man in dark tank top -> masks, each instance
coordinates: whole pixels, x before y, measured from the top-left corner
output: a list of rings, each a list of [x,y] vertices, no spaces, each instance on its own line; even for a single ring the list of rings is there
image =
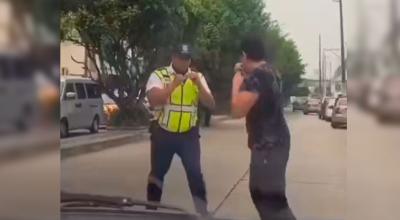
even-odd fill
[[[265,52],[262,39],[255,36],[249,36],[242,41],[242,45],[243,57],[242,55],[243,74],[238,73],[234,76],[232,88],[232,115],[237,118],[246,117],[246,125],[248,136],[248,146],[251,150],[250,181],[250,191],[252,199],[262,220],[292,220],[296,219],[291,210],[288,204],[285,191],[286,185],[285,177],[290,148],[290,133],[284,116],[282,99],[280,78],[275,70],[265,59]]]

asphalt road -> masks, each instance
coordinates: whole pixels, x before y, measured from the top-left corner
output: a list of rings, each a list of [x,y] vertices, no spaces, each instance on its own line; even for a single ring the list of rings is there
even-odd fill
[[[347,170],[346,191],[347,201],[346,205],[347,209],[346,219],[357,220],[374,220],[378,219],[391,220],[400,220],[400,162],[399,158],[400,152],[400,125],[385,125],[378,123],[376,119],[370,116],[353,106],[350,106],[349,119],[349,129],[347,141]]]
[[[292,135],[292,148],[287,177],[288,181],[288,195],[291,206],[299,219],[313,219],[324,220],[343,219],[345,214],[346,140],[346,130],[333,130],[328,123],[321,121],[314,115],[304,116],[299,113],[287,115]],[[212,128],[202,130],[202,165],[208,192],[210,210],[214,211],[219,207],[216,213],[217,216],[238,219],[259,219],[252,204],[248,190],[248,180],[247,173],[249,162],[249,152],[246,146],[246,136],[243,120],[227,120],[216,122]],[[149,169],[149,143],[148,140],[118,147],[99,152],[66,159],[61,162],[61,189],[71,192],[129,196],[138,199],[145,199],[146,180]],[[178,157],[175,157],[173,164],[165,180],[165,193],[163,197],[163,202],[181,207],[193,212],[193,207],[184,171]]]
[[[288,118],[292,134],[292,148],[288,171],[288,195],[290,203],[299,220],[333,220],[338,219],[361,220],[400,220],[400,176],[398,170],[400,166],[400,131],[400,127],[381,126],[374,118],[350,106],[349,111],[349,130],[332,130],[328,123],[318,120],[316,116],[304,116],[300,114],[290,114]],[[15,161],[0,166],[0,219],[9,220],[53,220],[58,218],[60,183],[64,190],[114,195],[125,195],[140,199],[145,198],[145,187],[149,164],[149,146],[147,141],[136,143],[67,159],[60,162],[60,156],[58,150],[27,159]],[[216,215],[240,219],[258,219],[248,193],[246,172],[249,161],[249,153],[245,146],[245,135],[242,121],[221,121],[212,128],[202,130],[203,167],[207,184],[211,211],[221,204]],[[166,193],[162,201],[192,210],[192,203],[181,163],[176,159],[166,179]],[[232,193],[227,196],[231,189]]]

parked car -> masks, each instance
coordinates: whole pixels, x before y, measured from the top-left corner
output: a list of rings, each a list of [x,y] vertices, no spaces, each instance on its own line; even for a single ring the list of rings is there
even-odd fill
[[[306,101],[303,112],[306,115],[310,113],[319,113],[320,111],[321,106],[320,99],[318,98],[310,98]]]
[[[345,96],[338,96],[340,97],[336,98],[333,110],[331,121],[331,125],[333,128],[346,127],[347,129],[347,97]]]
[[[328,100],[328,104],[327,104],[325,109],[325,113],[323,117],[323,119],[327,121],[331,121],[333,113],[334,106],[335,102],[335,98],[331,98]]]
[[[325,107],[327,104],[327,102],[326,102],[328,98],[329,97],[323,97],[321,100],[320,110],[318,114],[320,120],[321,119],[323,118],[324,110],[325,112]]]
[[[303,111],[304,109],[305,103],[307,99],[305,98],[300,97],[296,97],[292,104],[292,108],[293,112],[298,111]]]
[[[103,103],[103,109],[106,119],[106,123],[108,124],[112,118],[113,118],[118,114],[119,110],[120,110],[118,106],[110,97],[105,94],[102,94]]]
[[[101,96],[101,92],[98,85],[95,82],[88,78],[78,77],[69,77],[65,78],[61,78],[60,91],[61,96],[60,97],[61,108],[60,115],[60,133],[61,137],[67,137],[70,130],[79,129],[89,129],[91,133],[97,133],[99,129],[99,125],[103,122],[104,118],[103,109],[103,101]]]
[[[335,101],[335,98],[329,97],[325,97],[321,105],[321,109],[319,115],[320,119],[326,120],[329,121],[331,120],[333,109]]]
[[[400,75],[391,75],[393,76],[388,76],[383,80],[383,84],[382,88],[379,92],[378,97],[379,95],[379,107],[375,111],[378,117],[381,122],[400,122]]]

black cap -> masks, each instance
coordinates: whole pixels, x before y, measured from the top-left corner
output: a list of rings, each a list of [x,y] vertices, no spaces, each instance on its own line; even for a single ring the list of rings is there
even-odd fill
[[[188,44],[180,44],[176,46],[173,51],[173,54],[178,56],[184,59],[191,59],[192,57],[192,49],[190,45]]]

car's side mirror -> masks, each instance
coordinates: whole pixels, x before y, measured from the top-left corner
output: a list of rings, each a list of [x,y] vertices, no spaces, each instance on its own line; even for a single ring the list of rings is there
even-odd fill
[[[67,92],[65,97],[67,101],[68,100],[71,100],[76,98],[76,93],[74,92]]]

